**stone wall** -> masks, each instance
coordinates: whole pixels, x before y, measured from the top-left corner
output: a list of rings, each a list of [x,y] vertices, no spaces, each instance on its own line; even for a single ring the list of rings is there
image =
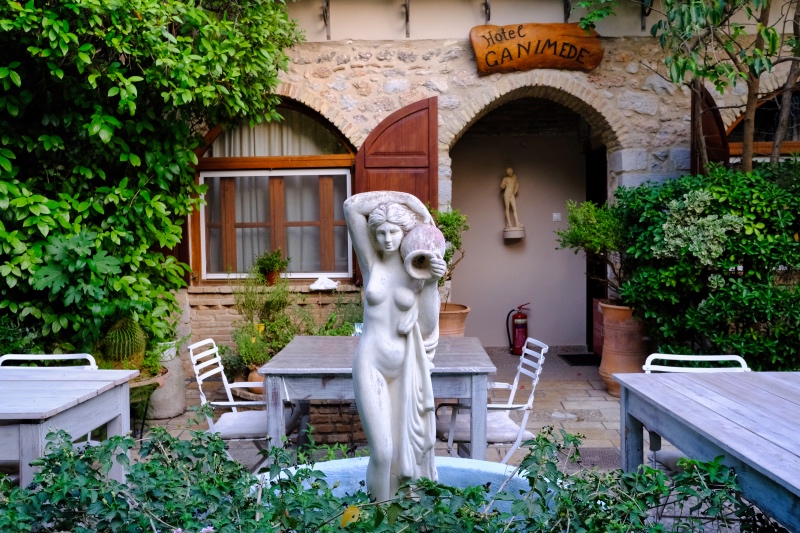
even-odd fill
[[[689,169],[689,91],[669,83],[657,73],[664,72],[661,49],[652,38],[602,38],[605,55],[598,69],[587,72],[540,69],[524,72],[479,76],[469,40],[373,41],[347,41],[301,44],[291,51],[289,72],[283,75],[278,92],[319,111],[358,148],[377,124],[392,112],[415,101],[434,96],[439,96],[439,175],[440,207],[449,206],[452,191],[450,149],[473,123],[495,108],[521,97],[537,97],[551,99],[582,114],[609,151],[609,192],[619,185],[634,185],[650,179],[661,180],[677,176]]]

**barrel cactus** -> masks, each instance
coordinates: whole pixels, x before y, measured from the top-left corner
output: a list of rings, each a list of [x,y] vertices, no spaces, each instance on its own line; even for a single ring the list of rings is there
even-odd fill
[[[136,368],[140,368],[143,362],[146,346],[146,334],[138,323],[130,318],[123,318],[114,323],[108,330],[102,341],[102,347],[105,358],[120,367],[124,362]]]

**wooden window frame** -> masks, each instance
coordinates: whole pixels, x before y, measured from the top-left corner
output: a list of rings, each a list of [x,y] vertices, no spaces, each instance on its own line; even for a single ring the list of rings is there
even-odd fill
[[[226,196],[222,201],[230,203],[221,213],[223,256],[223,266],[236,263],[235,227],[270,227],[272,247],[286,249],[285,227],[320,226],[320,272],[292,273],[287,276],[294,279],[315,279],[321,275],[341,279],[352,278],[354,266],[348,235],[348,268],[346,273],[332,273],[335,264],[334,247],[334,227],[346,225],[344,220],[335,220],[333,214],[333,175],[346,175],[348,197],[353,193],[354,154],[338,154],[317,156],[201,158],[197,166],[196,181],[201,184],[203,174],[211,173],[222,178],[230,178],[230,191],[221,186],[220,194]],[[233,177],[244,172],[269,178],[270,196],[270,220],[266,223],[235,223],[235,208],[229,209],[234,201]],[[318,221],[290,222],[285,221],[283,181],[281,175],[318,175],[320,190],[320,217]],[[205,223],[205,205],[192,215],[192,249],[197,252],[191,255],[193,272],[200,274],[194,278],[195,283],[208,284],[225,283],[229,277],[239,278],[246,277],[246,273],[221,274],[207,272],[207,235]]]
[[[771,155],[773,143],[772,141],[760,141],[753,144],[754,155],[763,157]],[[788,156],[800,152],[800,141],[784,141],[781,146],[781,157]],[[739,142],[729,141],[729,149],[731,157],[741,157],[743,152],[743,143]],[[780,89],[763,98],[758,102],[757,107],[758,108],[765,104],[778,98],[783,90]],[[744,118],[744,114],[740,114],[729,126],[726,131],[726,135],[730,135],[741,122]],[[791,91],[800,91],[800,85],[796,85]]]

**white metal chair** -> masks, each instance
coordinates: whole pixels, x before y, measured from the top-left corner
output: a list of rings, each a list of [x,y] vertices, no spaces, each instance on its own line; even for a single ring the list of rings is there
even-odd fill
[[[648,356],[643,367],[644,372],[648,374],[655,372],[668,373],[701,373],[724,372],[747,372],[751,370],[743,358],[737,355],[687,355],[654,353]],[[677,471],[677,461],[684,455],[678,453],[670,452],[664,452],[657,458],[656,453],[661,450],[661,435],[648,430],[650,441],[649,448],[652,468],[656,468],[656,461],[660,462],[672,471]],[[669,364],[654,364],[654,361],[670,362],[711,363],[717,364],[722,363],[733,363],[733,366],[705,366],[701,367]]]
[[[750,370],[745,361],[741,356],[735,355],[691,355],[669,354],[654,353],[648,356],[643,367],[644,373],[661,372],[693,372],[697,373],[718,372],[746,372]],[[734,362],[738,366],[727,366],[697,367],[681,365],[665,365],[653,364],[653,362],[658,360],[667,361],[675,361],[699,363],[707,363]]]
[[[79,353],[75,354],[5,354],[0,357],[0,367],[4,362],[11,361],[26,361],[30,362],[41,361],[57,361],[78,360],[85,359],[89,364],[69,366],[51,365],[67,369],[86,369],[97,370],[98,367],[94,358],[91,354],[85,353]],[[0,471],[10,475],[13,481],[17,480],[18,463],[6,463],[0,465]],[[86,440],[74,443],[74,449],[81,449],[87,446],[96,446],[100,442],[92,439],[91,431],[86,436]]]
[[[263,387],[263,382],[241,382],[229,383],[225,375],[218,348],[213,339],[206,339],[190,345],[188,349],[200,392],[201,405],[209,404],[213,407],[223,407],[230,408],[231,412],[223,413],[216,421],[208,415],[209,432],[219,433],[221,438],[226,441],[252,441],[260,451],[268,448],[269,444],[267,436],[267,418],[264,411],[266,404],[265,400],[234,400],[232,390],[238,388]],[[203,386],[211,377],[221,379],[228,401],[208,401]],[[297,423],[300,411],[287,406],[286,413],[287,435]],[[251,471],[256,472],[268,459],[266,453]],[[239,410],[239,408],[262,408],[258,410]]]
[[[509,390],[508,399],[503,403],[489,403],[487,417],[487,442],[491,444],[504,443],[514,443],[501,462],[506,464],[523,441],[533,439],[534,435],[526,429],[528,419],[533,407],[535,389],[542,371],[542,366],[549,347],[537,340],[529,337],[525,341],[513,384],[501,382],[489,382],[489,389]],[[437,437],[442,440],[447,440],[447,449],[455,458],[462,453],[460,444],[458,450],[454,449],[453,444],[470,442],[470,420],[468,411],[469,405],[458,403],[443,403],[437,408],[450,407],[450,416],[437,417]],[[526,403],[514,403],[518,390],[524,390],[526,386],[530,387]],[[518,424],[509,417],[510,411],[522,411],[522,421]],[[529,385],[526,379],[530,378]]]

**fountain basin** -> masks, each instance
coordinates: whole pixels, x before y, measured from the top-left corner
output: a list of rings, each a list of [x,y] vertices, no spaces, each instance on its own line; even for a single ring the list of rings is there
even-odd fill
[[[528,492],[530,488],[527,480],[515,474],[516,467],[499,463],[462,458],[444,457],[436,457],[435,462],[441,484],[458,488],[462,488],[490,483],[486,499],[490,500],[502,486],[504,491],[514,494]],[[366,473],[369,457],[357,457],[314,463],[313,469],[324,473],[327,482],[331,488],[338,480],[338,486],[332,489],[333,495],[340,497],[357,492],[359,490],[366,491],[365,485]],[[499,511],[510,512],[510,501],[500,501],[493,504]]]

